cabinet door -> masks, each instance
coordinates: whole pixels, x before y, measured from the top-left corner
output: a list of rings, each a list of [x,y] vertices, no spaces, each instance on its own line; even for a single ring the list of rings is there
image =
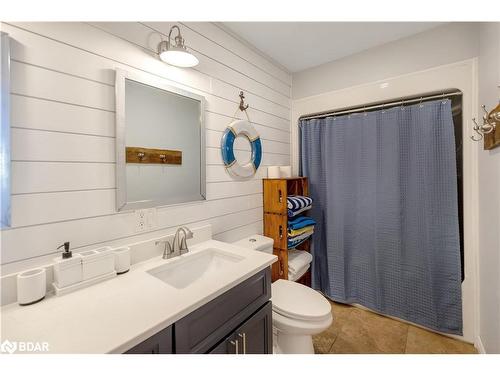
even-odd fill
[[[210,351],[210,354],[272,354],[272,349],[273,345],[272,340],[272,303],[269,301],[259,310],[221,342]]]
[[[125,354],[173,354],[172,345],[172,326],[170,326],[140,343],[126,352]]]
[[[240,348],[240,342],[236,334],[232,334],[220,343],[209,352],[209,354],[239,354]]]
[[[238,328],[236,332],[236,337],[240,340],[239,349],[239,353],[244,354],[272,354],[273,342],[272,319],[272,303],[269,301],[255,314]]]

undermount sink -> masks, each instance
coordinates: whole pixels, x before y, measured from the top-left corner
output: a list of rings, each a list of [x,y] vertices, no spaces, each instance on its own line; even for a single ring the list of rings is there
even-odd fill
[[[232,265],[244,259],[244,257],[213,248],[209,248],[195,253],[189,253],[168,263],[147,271],[148,273],[169,285],[177,289],[183,289],[196,283],[204,283],[217,277],[219,274]]]

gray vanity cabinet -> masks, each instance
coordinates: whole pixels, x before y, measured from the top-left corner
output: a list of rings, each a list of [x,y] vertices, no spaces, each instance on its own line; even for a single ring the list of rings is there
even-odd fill
[[[202,306],[164,330],[158,333],[126,352],[132,354],[156,353],[161,354],[177,353],[182,354],[200,354],[204,353],[225,354],[261,354],[272,353],[272,308],[270,300],[271,296],[271,273],[269,267],[239,284],[218,297]]]

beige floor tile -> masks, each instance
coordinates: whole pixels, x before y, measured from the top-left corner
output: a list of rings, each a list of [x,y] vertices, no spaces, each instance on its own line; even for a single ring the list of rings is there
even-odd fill
[[[319,335],[313,336],[313,341],[316,353],[402,353],[429,354],[436,353],[447,354],[478,353],[472,345],[423,329],[355,307],[332,302],[332,309],[334,316],[334,322],[329,328]]]
[[[332,346],[340,331],[340,329],[345,322],[346,322],[349,315],[355,308],[348,305],[342,305],[331,301],[333,317],[333,322],[331,326],[326,330],[320,334],[313,336],[313,343],[316,354],[325,354],[329,353]]]
[[[355,308],[350,313],[345,323],[341,326],[338,334],[330,351],[332,353],[404,353],[406,342],[406,337],[408,328],[406,324],[360,309]]]
[[[473,345],[457,340],[423,329],[413,326],[409,326],[409,328],[406,349],[406,353],[411,354],[476,354],[477,352]]]

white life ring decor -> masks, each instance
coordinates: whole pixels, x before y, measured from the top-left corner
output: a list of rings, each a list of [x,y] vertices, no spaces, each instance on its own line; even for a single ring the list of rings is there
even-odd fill
[[[246,178],[252,177],[259,167],[262,159],[262,148],[260,138],[257,132],[250,122],[245,120],[235,120],[225,130],[221,140],[221,149],[223,162],[228,172],[235,177]],[[247,137],[251,145],[251,160],[247,164],[241,165],[236,159],[233,148],[235,139],[240,135]]]

